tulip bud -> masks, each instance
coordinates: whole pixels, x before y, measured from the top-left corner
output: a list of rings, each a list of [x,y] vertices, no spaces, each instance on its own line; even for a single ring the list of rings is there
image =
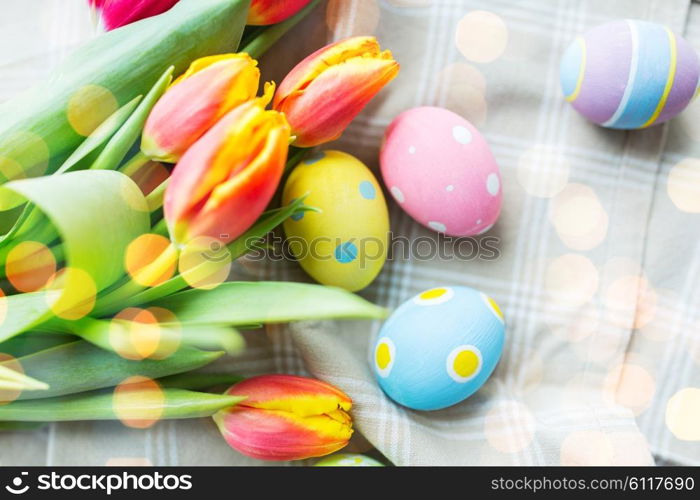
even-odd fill
[[[176,4],[179,0],[89,0],[90,4],[100,11],[103,23],[107,30],[112,30],[131,23],[166,12]]]
[[[266,375],[248,379],[231,387],[226,394],[247,397],[236,406],[220,411],[213,417],[229,446],[246,455],[261,460],[296,460],[327,455],[345,447],[352,434],[352,421],[348,413],[352,405],[351,399],[341,391],[329,384],[310,378],[286,375]]]
[[[349,124],[373,97],[398,74],[399,66],[388,50],[382,52],[375,37],[355,37],[324,47],[306,58],[290,72],[280,85],[272,107],[286,115],[296,139],[294,145],[301,147],[311,147],[337,139]]]
[[[281,22],[294,15],[308,4],[312,0],[287,0],[283,1],[275,0],[252,0],[249,12],[247,24],[252,25],[268,25]]]
[[[219,55],[201,58],[193,62],[187,72],[182,75],[156,104],[149,116],[144,128],[141,148],[144,154],[155,160],[174,163],[223,116],[237,106],[254,98],[259,86],[260,72],[255,61],[247,53]]]
[[[290,129],[284,115],[264,109],[273,89],[273,85],[266,85],[266,97],[247,102],[235,108],[226,115],[185,153],[173,171],[164,197],[164,214],[173,240],[180,246],[199,236],[209,236],[225,243],[238,237],[254,223],[262,213],[271,199],[280,181],[287,157]]]

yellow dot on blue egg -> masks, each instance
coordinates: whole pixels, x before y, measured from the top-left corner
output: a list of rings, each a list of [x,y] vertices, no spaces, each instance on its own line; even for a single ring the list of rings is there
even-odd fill
[[[369,181],[365,180],[359,184],[359,190],[362,197],[366,199],[371,200],[376,198],[376,190],[373,184]]]
[[[454,349],[448,357],[446,365],[447,371],[451,378],[457,382],[462,383],[471,380],[480,373],[483,362],[482,355],[479,349],[474,346],[468,345],[462,345]]]
[[[335,257],[338,262],[344,264],[349,263],[355,260],[358,254],[358,250],[356,245],[350,241],[339,244],[335,250]]]
[[[449,301],[454,296],[454,292],[451,288],[443,287],[435,288],[423,292],[414,298],[414,303],[421,305],[437,305]]]

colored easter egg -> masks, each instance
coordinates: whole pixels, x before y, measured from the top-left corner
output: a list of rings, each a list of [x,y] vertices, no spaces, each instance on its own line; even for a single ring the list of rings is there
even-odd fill
[[[485,139],[473,125],[460,116],[448,110],[435,107],[419,107],[402,112],[388,127],[380,156],[382,174],[386,185],[396,201],[413,219],[432,230],[452,236],[471,236],[484,233],[494,225],[500,213],[502,201],[502,183],[498,166]]]
[[[437,410],[459,403],[477,391],[489,378],[501,356],[505,335],[504,316],[495,301],[485,294],[474,289],[460,286],[435,288],[425,291],[402,304],[382,326],[375,344],[373,361],[375,374],[381,387],[388,396],[401,405],[418,410]]]
[[[370,457],[359,454],[339,453],[324,458],[317,462],[315,466],[346,467],[382,467],[385,465]]]
[[[700,76],[700,61],[697,54],[688,42],[663,25],[639,20],[619,20],[594,27],[572,42],[564,54],[561,62],[560,73],[561,86],[565,97],[577,111],[590,120],[605,127],[617,129],[638,129],[667,121],[685,109],[697,93]]]
[[[365,288],[374,280],[381,270],[386,259],[388,248],[389,219],[386,202],[380,186],[371,171],[355,157],[339,151],[326,151],[302,162],[289,176],[283,191],[283,204],[305,196],[305,204],[317,208],[318,212],[309,211],[287,219],[283,226],[288,239],[288,248],[307,273],[319,283],[355,291]]]

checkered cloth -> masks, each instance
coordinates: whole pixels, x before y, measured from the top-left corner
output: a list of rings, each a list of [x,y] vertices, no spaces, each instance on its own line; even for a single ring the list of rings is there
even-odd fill
[[[333,147],[354,154],[375,169],[383,130],[400,111],[419,105],[441,105],[462,114],[480,128],[491,145],[503,174],[504,206],[500,220],[489,235],[500,238],[498,261],[400,260],[388,262],[380,277],[362,295],[391,309],[422,290],[443,285],[465,285],[484,290],[502,306],[507,322],[506,350],[496,372],[481,390],[462,404],[437,412],[416,412],[399,407],[381,393],[371,372],[372,341],[381,323],[364,321],[307,323],[247,333],[248,347],[243,356],[218,363],[208,369],[253,374],[272,372],[311,374],[338,385],[353,397],[357,436],[350,445],[351,451],[365,452],[374,448],[396,465],[462,464],[466,465],[653,464],[655,457],[665,463],[700,464],[700,246],[700,116],[698,102],[670,124],[633,132],[603,130],[585,121],[562,99],[557,65],[566,46],[585,29],[612,19],[637,18],[666,24],[700,49],[700,6],[685,0],[330,0],[282,40],[262,61],[263,77],[279,81],[298,59],[329,41],[357,34],[375,34],[403,65],[401,75],[364,112]],[[162,422],[143,432],[112,423],[74,423],[54,425],[43,431],[0,435],[1,464],[51,465],[145,463],[160,465],[226,465],[258,463],[229,450],[211,421]],[[37,80],[80,41],[95,34],[83,0],[4,0],[0,20],[0,98],[7,98]],[[241,261],[236,266],[237,279],[309,280],[295,264]],[[434,235],[411,220],[391,201],[392,232],[412,239]]]

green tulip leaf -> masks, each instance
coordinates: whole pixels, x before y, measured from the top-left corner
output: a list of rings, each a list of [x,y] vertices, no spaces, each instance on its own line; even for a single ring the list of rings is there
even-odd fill
[[[71,155],[59,168],[55,173],[58,174],[78,169],[92,157],[95,156],[97,151],[114,136],[133,114],[142,97],[138,96],[120,108],[106,120],[89,136],[80,145]]]
[[[75,341],[22,357],[17,360],[27,376],[50,382],[50,388],[40,391],[22,392],[18,400],[54,397],[115,386],[136,374],[153,379],[189,371],[199,368],[213,362],[221,356],[223,352],[208,352],[188,347],[182,347],[171,355],[162,360],[143,359],[139,361],[126,359],[116,354],[99,348],[85,341]],[[14,364],[6,362],[0,364],[0,368]]]
[[[171,311],[181,325],[246,325],[258,323],[278,323],[301,320],[341,318],[384,318],[388,314],[385,309],[370,303],[358,296],[342,289],[310,284],[287,282],[226,282],[211,290],[187,290],[159,300],[155,304]]]
[[[75,335],[63,335],[54,333],[32,332],[27,332],[20,336],[17,336],[4,342],[0,343],[0,352],[14,357],[19,358],[40,351],[76,341]]]
[[[5,297],[1,299],[5,302],[4,307],[6,310],[4,321],[0,324],[0,341],[4,341],[29,329],[38,324],[43,322],[52,316],[50,306],[53,303],[59,298],[60,292],[56,290],[46,291],[28,293],[23,293]]]
[[[149,92],[146,97],[140,104],[136,110],[110,140],[104,149],[92,165],[91,169],[103,169],[116,170],[122,162],[140,135],[148,117],[152,109],[158,100],[165,92],[172,81],[172,76],[174,67],[170,66],[167,70],[160,78]]]
[[[137,97],[119,109],[100,125],[74,152],[59,168],[54,174],[58,174],[81,168],[83,163],[88,162],[90,157],[95,156],[97,151],[114,135],[133,113],[142,97]],[[32,236],[40,225],[46,220],[45,216],[30,203],[23,206],[20,214],[4,235],[0,236],[0,244],[11,242],[17,237],[36,241],[40,239]],[[5,252],[1,257],[7,257]],[[6,260],[2,258],[2,263]]]
[[[205,373],[182,373],[158,379],[159,384],[164,388],[174,388],[198,391],[205,390],[220,386],[228,388],[237,383],[245,380],[245,377],[233,374]]]
[[[49,387],[46,383],[39,381],[16,369],[18,367],[14,361],[6,363],[0,363],[0,390],[40,391],[46,391]],[[0,393],[0,401],[2,400],[2,396]]]

